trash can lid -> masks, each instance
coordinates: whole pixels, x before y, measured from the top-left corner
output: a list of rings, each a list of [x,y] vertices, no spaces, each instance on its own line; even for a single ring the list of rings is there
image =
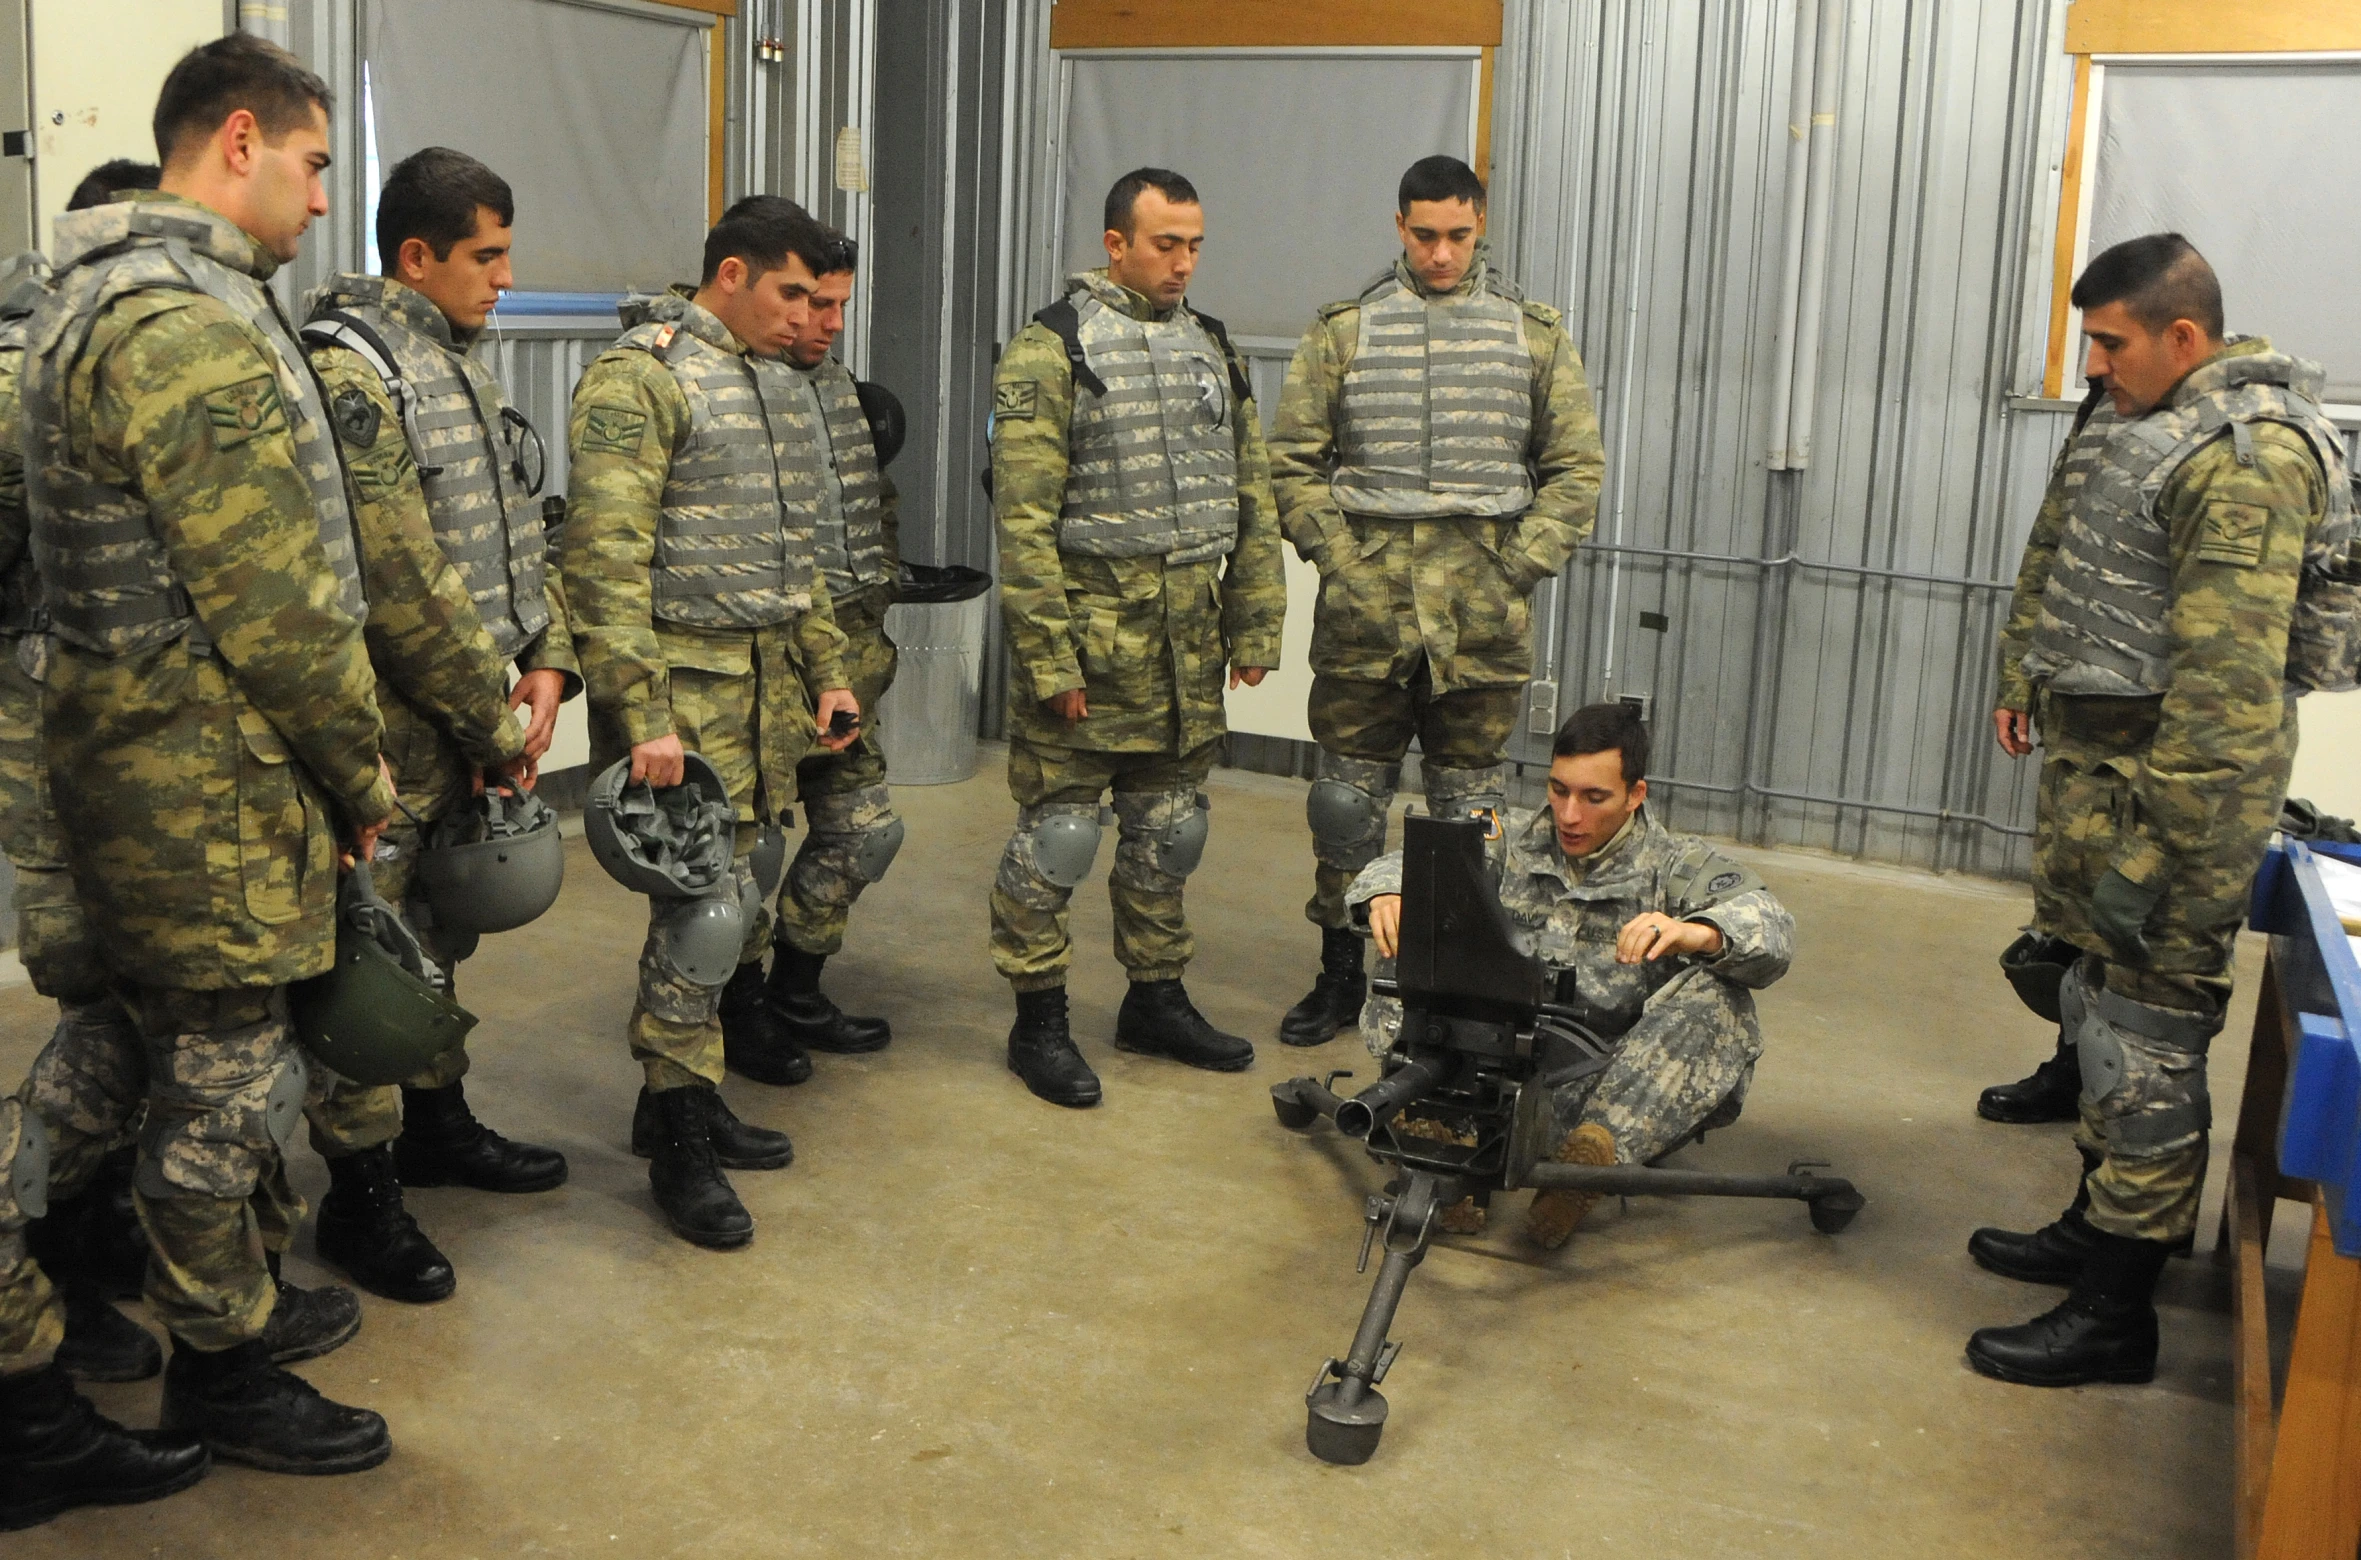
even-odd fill
[[[972,599],[985,593],[993,583],[991,576],[982,570],[962,565],[933,566],[904,561],[901,565],[898,600],[905,605],[951,604]]]

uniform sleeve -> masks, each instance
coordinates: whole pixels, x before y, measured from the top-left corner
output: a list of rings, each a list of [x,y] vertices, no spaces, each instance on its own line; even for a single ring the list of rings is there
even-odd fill
[[[127,299],[141,314],[119,332],[92,332],[92,454],[137,481],[176,575],[242,695],[276,730],[350,821],[367,826],[391,816],[394,798],[378,772],[382,725],[361,622],[347,611],[322,543],[312,494],[299,463],[274,353],[210,299],[179,295],[158,306],[149,296]]]
[[[1718,954],[1699,963],[1736,984],[1759,989],[1777,981],[1788,972],[1793,958],[1794,920],[1757,874],[1700,842],[1685,853],[1676,866],[1670,896],[1676,918],[1712,925],[1721,933],[1725,944]]]
[[[1593,531],[1605,467],[1599,425],[1578,352],[1561,323],[1542,324],[1529,313],[1524,318],[1528,345],[1535,361],[1534,412],[1531,451],[1537,486],[1534,502],[1503,542],[1501,550],[1513,587],[1529,593],[1540,580],[1556,575]]]
[[[1034,322],[1018,333],[1003,353],[995,372],[991,464],[1001,569],[1001,603],[1013,673],[1012,696],[1036,703],[1085,686],[1072,636],[1056,533],[1068,470],[1068,432],[1073,409],[1073,382],[1062,345],[1047,328]]]
[[[823,588],[814,593],[812,608],[796,617],[793,630],[801,666],[815,705],[820,693],[848,689],[851,684],[842,659],[848,640],[835,620],[831,598]],[[862,711],[865,718],[874,712]]]
[[[2169,677],[2147,763],[2134,783],[2141,828],[2129,837],[2112,865],[2137,884],[2157,882],[2173,860],[2202,854],[2224,807],[2234,805],[2261,765],[2277,758],[2285,719],[2287,645],[2306,542],[2326,513],[2325,481],[2306,441],[2292,430],[2268,424],[2254,428],[2251,465],[2238,462],[2231,437],[2220,438],[2190,458],[2159,498],[2172,541],[2173,594],[2167,621]]]
[[[2022,711],[2031,708],[2033,687],[2021,668],[2039,618],[2041,603],[2062,535],[2065,518],[2064,460],[2073,440],[2071,433],[2060,449],[2026,543],[2012,597],[2009,617],[1999,636],[1996,707]]]
[[[21,442],[21,373],[24,356],[23,351],[0,352],[0,578],[4,576],[21,561],[29,544],[29,523],[25,503],[25,470]]]
[[[1339,347],[1337,337],[1356,328],[1357,308],[1317,318],[1301,339],[1289,367],[1269,443],[1271,484],[1285,537],[1300,557],[1326,574],[1345,559],[1331,550],[1333,541],[1350,533],[1330,486],[1335,457],[1334,420],[1348,354]]]
[[[1281,531],[1256,403],[1248,396],[1236,410],[1239,519],[1236,547],[1227,559],[1222,584],[1222,629],[1227,661],[1231,666],[1277,668],[1280,662],[1287,593]]]
[[[357,355],[340,348],[325,348],[312,360],[333,409],[367,405],[368,415],[332,415],[352,480],[356,537],[369,605],[365,638],[381,681],[443,728],[469,762],[480,768],[494,767],[523,753],[524,731],[509,711],[505,690],[505,668],[455,566],[436,539],[425,494],[395,407],[381,380]]]
[[[1368,902],[1374,898],[1401,894],[1403,862],[1399,851],[1384,854],[1362,869],[1347,887],[1345,895],[1349,915],[1356,926],[1366,926]]]
[[[650,354],[619,348],[594,361],[575,391],[569,423],[569,513],[561,544],[561,572],[581,669],[589,699],[633,746],[673,734],[668,673],[653,620],[651,574],[666,474],[688,427],[688,404],[669,374]]]
[[[583,691],[584,681],[574,643],[562,576],[557,569],[552,568],[545,574],[544,591],[549,620],[548,625],[516,658],[519,671],[555,670],[565,678],[560,702],[571,700]]]

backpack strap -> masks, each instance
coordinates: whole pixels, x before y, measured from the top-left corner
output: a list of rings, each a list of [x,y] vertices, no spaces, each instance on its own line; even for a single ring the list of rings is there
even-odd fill
[[[1228,368],[1233,390],[1240,406],[1252,398],[1251,386],[1222,321],[1191,307],[1190,312],[1198,322],[1219,344]]]
[[[305,324],[299,334],[308,351],[331,346],[354,352],[378,375],[393,399],[415,461],[424,449],[416,424],[417,394],[397,367],[391,347],[377,331],[362,318],[341,310],[328,310]],[[444,468],[418,461],[417,469],[421,478],[439,475]]]
[[[1107,391],[1104,382],[1088,365],[1079,336],[1079,314],[1070,299],[1062,299],[1036,313],[1033,319],[1052,331],[1063,344],[1074,382],[1095,396],[1104,397]]]

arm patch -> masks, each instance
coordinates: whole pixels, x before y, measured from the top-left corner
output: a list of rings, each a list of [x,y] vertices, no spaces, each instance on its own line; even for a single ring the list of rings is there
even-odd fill
[[[2198,560],[2249,569],[2260,564],[2271,511],[2263,505],[2208,499],[2200,526],[2196,556]]]
[[[1037,416],[1040,385],[1034,380],[1008,380],[995,383],[993,416],[1002,419],[1031,419]]]
[[[330,404],[331,420],[345,443],[357,450],[367,450],[376,444],[382,423],[382,415],[377,405],[359,387],[348,387],[334,394]]]
[[[207,393],[203,401],[215,449],[224,452],[264,433],[287,427],[282,397],[275,376],[266,373]]]
[[[601,405],[592,405],[585,410],[581,447],[584,452],[637,456],[641,451],[648,419],[644,412],[636,408]]]

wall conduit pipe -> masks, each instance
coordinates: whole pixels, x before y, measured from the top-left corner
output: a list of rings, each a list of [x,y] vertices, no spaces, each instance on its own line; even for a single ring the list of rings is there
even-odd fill
[[[1792,398],[1808,189],[1810,107],[1822,0],[1796,0],[1793,36],[1791,40],[1792,72],[1786,125],[1790,138],[1787,148],[1781,291],[1774,336],[1771,391],[1769,469],[1787,470],[1787,434]]]
[[[1795,335],[1795,365],[1785,442],[1786,470],[1803,470],[1810,460],[1833,216],[1837,118],[1841,102],[1846,0],[1823,0],[1816,44],[1809,137],[1805,239]]]

